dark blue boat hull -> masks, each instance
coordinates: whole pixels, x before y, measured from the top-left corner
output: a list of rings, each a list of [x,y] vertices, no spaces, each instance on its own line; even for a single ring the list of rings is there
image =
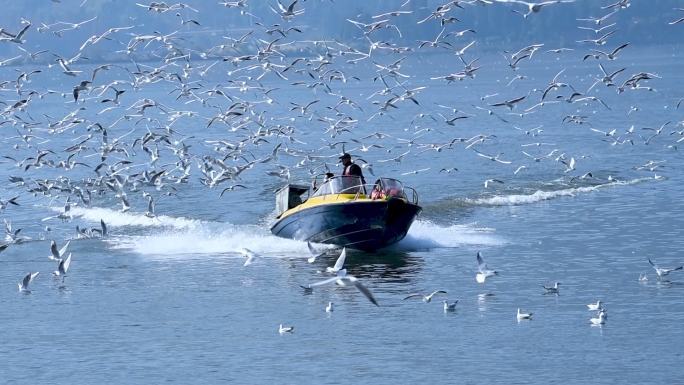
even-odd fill
[[[275,223],[271,228],[271,232],[276,236],[310,242],[333,244],[350,248],[368,251],[376,250],[393,244],[404,238],[418,213],[422,210],[420,206],[408,203],[402,199],[391,199],[386,201],[363,201],[328,204],[311,207],[286,216]]]

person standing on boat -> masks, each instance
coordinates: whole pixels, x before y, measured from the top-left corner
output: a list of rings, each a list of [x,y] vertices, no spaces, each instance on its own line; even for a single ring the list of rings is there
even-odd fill
[[[344,176],[357,176],[361,178],[361,182],[364,186],[366,184],[365,179],[363,175],[361,167],[353,162],[349,153],[345,153],[339,157],[344,167],[342,174]]]

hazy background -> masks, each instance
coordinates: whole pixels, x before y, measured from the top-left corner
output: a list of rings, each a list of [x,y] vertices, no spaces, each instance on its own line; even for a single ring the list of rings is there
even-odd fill
[[[371,16],[398,9],[414,11],[412,17],[399,17],[392,20],[405,33],[400,38],[393,29],[373,33],[373,39],[387,39],[399,45],[415,46],[416,39],[433,39],[442,27],[433,20],[420,24],[415,23],[447,1],[413,0],[405,7],[399,8],[404,1],[314,0],[300,1],[296,8],[304,9],[304,13],[291,22],[285,22],[269,8],[276,7],[276,1],[250,1],[246,8],[239,9],[217,6],[217,1],[185,1],[187,5],[197,10],[184,9],[179,13],[186,19],[196,19],[201,25],[190,23],[182,25],[175,11],[162,13],[152,12],[132,1],[96,0],[63,0],[59,3],[42,0],[30,0],[19,2],[5,2],[0,17],[0,27],[13,32],[20,29],[21,18],[32,21],[36,29],[59,21],[76,23],[97,16],[97,19],[58,37],[49,32],[41,33],[32,28],[26,36],[33,50],[48,49],[59,52],[61,47],[79,47],[88,36],[101,33],[110,27],[136,26],[126,33],[150,34],[155,31],[165,34],[175,31],[185,39],[186,47],[200,50],[222,40],[222,36],[235,36],[253,29],[253,22],[296,26],[304,32],[295,36],[297,40],[337,39],[352,45],[356,42],[363,48],[368,43],[359,37],[359,29],[344,19],[372,22]],[[550,46],[575,47],[580,39],[597,37],[591,31],[579,30],[576,25],[595,26],[589,22],[580,22],[575,19],[604,16],[609,10],[596,11],[602,5],[594,0],[579,0],[574,3],[555,5],[543,8],[541,12],[525,19],[518,15],[512,15],[511,9],[524,10],[523,6],[497,3],[488,6],[468,5],[449,15],[456,15],[461,20],[454,25],[447,25],[447,30],[474,28],[479,50],[503,48],[513,42],[521,44],[542,42]],[[673,8],[682,7],[682,2],[675,0],[638,0],[632,2],[630,7],[612,16],[607,23],[617,23],[618,35],[633,44],[649,45],[679,43],[684,37],[680,30],[666,24],[679,14]],[[87,55],[91,60],[128,60],[125,54],[112,52],[121,49],[121,44],[103,42],[88,48]],[[0,44],[0,55],[19,52],[15,44]],[[140,60],[146,53],[135,53]],[[663,28],[652,28],[658,24]]]

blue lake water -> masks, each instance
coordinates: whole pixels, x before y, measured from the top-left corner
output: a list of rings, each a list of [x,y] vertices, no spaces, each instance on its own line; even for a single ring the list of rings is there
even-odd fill
[[[684,213],[681,144],[684,109],[675,105],[682,96],[681,47],[632,46],[616,62],[602,61],[609,68],[628,67],[621,79],[643,70],[660,76],[647,83],[657,91],[627,89],[623,94],[602,85],[594,91],[611,109],[596,103],[551,103],[522,117],[490,104],[526,94],[526,100],[510,112],[519,113],[541,101],[541,92],[555,75],[584,92],[600,74],[596,61],[582,61],[579,52],[559,55],[539,52],[514,73],[496,50],[474,50],[482,66],[474,78],[450,83],[432,78],[460,70],[462,64],[453,54],[409,54],[400,71],[411,76],[396,92],[417,87],[416,104],[409,100],[371,119],[386,96],[371,94],[383,88],[372,62],[336,65],[350,80],[331,82],[333,90],[358,102],[362,110],[343,105],[343,112],[359,121],[333,138],[322,118],[338,119],[330,109],[340,97],[290,84],[309,75],[293,73],[287,81],[270,74],[260,80],[274,102],[266,103],[262,91],[225,88],[232,96],[254,103],[246,130],[209,119],[233,103],[216,96],[206,105],[178,96],[177,83],[167,80],[128,88],[118,108],[98,114],[105,105],[93,90],[77,105],[70,100],[75,78],[64,76],[56,66],[35,76],[29,86],[41,92],[52,89],[61,91],[33,99],[28,109],[14,115],[36,124],[5,124],[0,148],[7,157],[0,173],[2,201],[17,195],[20,206],[9,205],[0,214],[25,240],[0,253],[0,341],[0,383],[128,383],[294,383],[299,384],[394,383],[675,383],[681,380],[684,272],[675,272],[659,281],[647,258],[667,268],[684,264]],[[349,250],[345,267],[373,292],[381,307],[375,307],[351,287],[321,287],[308,294],[299,287],[327,277],[321,271],[333,264],[340,251],[330,246],[326,256],[309,265],[307,243],[273,237],[268,230],[274,215],[274,191],[286,181],[266,174],[278,164],[291,167],[292,180],[308,181],[310,168],[342,170],[336,162],[343,145],[327,146],[345,140],[344,149],[372,164],[365,177],[396,176],[418,191],[423,211],[401,243],[373,253]],[[126,185],[131,210],[122,213],[120,200],[108,186],[93,187],[101,160],[102,133],[87,127],[95,121],[107,126],[109,144],[116,138],[134,163],[118,172],[136,179],[142,170],[167,170],[165,187]],[[255,164],[235,179],[211,188],[202,183],[201,160],[211,156],[237,166],[269,155],[279,143],[277,159]],[[89,205],[72,195],[68,222],[51,217],[61,213],[69,195],[66,191],[29,192],[43,181],[66,187],[65,177],[94,193]],[[203,77],[196,73],[213,62],[198,59],[188,81],[199,81],[203,90],[229,83],[232,64],[220,63]],[[44,164],[24,170],[41,149],[54,151],[44,156],[55,164],[70,155],[65,149],[86,138],[93,135],[74,159],[89,164],[68,170]],[[71,239],[72,263],[64,282],[51,276],[50,239],[60,246]],[[173,150],[180,141],[188,145],[188,183],[174,183],[171,177],[183,174]],[[600,299],[610,315],[603,326],[592,326],[586,305]],[[499,274],[480,285],[475,280],[477,251]],[[150,140],[146,146],[160,150],[160,159],[153,163],[139,141],[149,132],[168,135],[170,142]],[[113,122],[137,109],[128,107],[146,97],[163,104],[163,110],[151,106],[140,116]],[[102,218],[110,229],[108,237],[79,238],[75,228],[98,228]],[[28,271],[39,271],[29,294],[17,292],[17,284]],[[86,120],[56,131],[49,126],[71,112]],[[216,140],[245,143],[241,156],[217,147]],[[121,69],[104,72],[95,85],[131,76]],[[470,117],[447,125],[441,118],[457,114],[437,104],[455,107]],[[428,304],[405,295],[447,290]],[[262,256],[246,268],[239,249],[247,247]],[[2,80],[39,65],[2,68]],[[291,103],[305,104],[315,99],[311,115],[300,116]],[[148,216],[144,190],[155,198],[155,217]],[[542,286],[561,282],[560,295],[545,295]],[[563,123],[565,115],[586,115],[586,124]],[[456,312],[444,313],[441,300],[459,300]],[[516,322],[516,308],[535,313],[532,320]],[[552,102],[570,95],[566,88],[550,92]],[[9,105],[18,98],[12,88],[1,95]],[[111,165],[127,155],[113,152],[104,162]],[[279,335],[278,324],[294,326],[294,333]],[[492,136],[479,145],[466,140],[481,134]],[[388,64],[399,56],[378,54],[376,60]],[[495,163],[472,150],[507,161],[511,164]],[[172,111],[192,111],[172,123]],[[97,64],[82,64],[78,68],[88,74]],[[10,176],[24,177],[25,184],[7,182]],[[233,184],[245,185],[222,195],[221,190]],[[672,122],[646,143],[657,127]],[[408,151],[401,162],[385,161]],[[327,302],[335,303],[335,312],[324,312]],[[527,77],[506,85],[518,73]],[[26,142],[15,134],[36,136]],[[433,149],[458,138],[453,146]],[[256,86],[255,79],[237,78]],[[167,70],[182,71],[181,64]]]

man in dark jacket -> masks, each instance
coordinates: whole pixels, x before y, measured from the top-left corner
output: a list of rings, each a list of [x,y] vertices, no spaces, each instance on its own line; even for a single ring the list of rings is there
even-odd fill
[[[351,175],[360,177],[361,183],[365,185],[365,180],[363,176],[362,170],[360,166],[352,162],[350,153],[345,153],[339,157],[344,167],[343,170],[342,175]]]

